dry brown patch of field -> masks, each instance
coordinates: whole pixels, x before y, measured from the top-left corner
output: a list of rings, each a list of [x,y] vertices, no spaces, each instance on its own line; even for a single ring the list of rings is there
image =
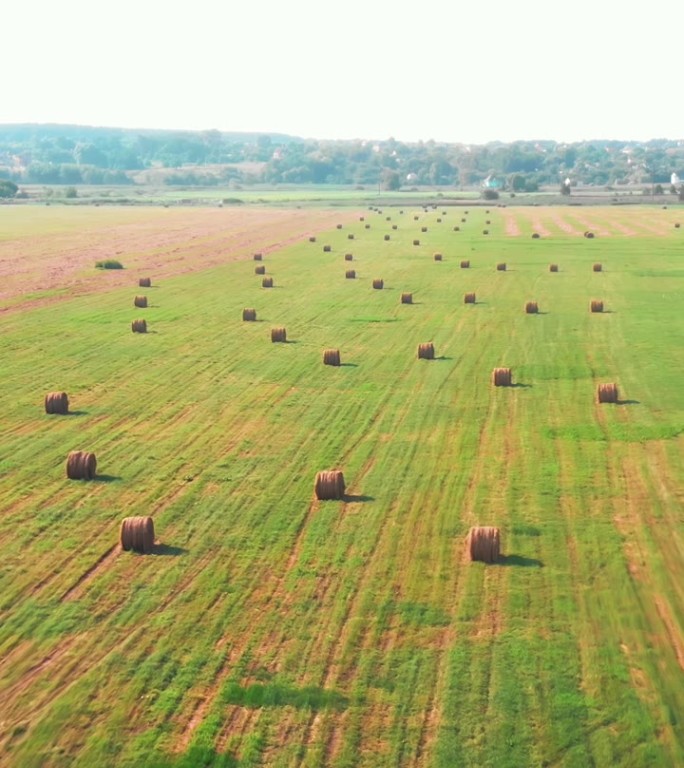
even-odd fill
[[[250,258],[255,250],[267,254],[304,239],[315,232],[332,227],[335,222],[354,220],[356,212],[286,209],[171,209],[152,207],[144,209],[63,209],[62,216],[69,219],[61,229],[52,226],[56,209],[30,208],[34,221],[32,233],[16,228],[0,245],[0,312],[55,302],[64,296],[93,293],[130,284],[141,276],[152,276],[153,286],[155,281],[184,273],[197,271],[234,261]],[[116,259],[124,263],[124,270],[97,270],[94,263],[106,259]],[[0,222],[7,211],[1,211]]]

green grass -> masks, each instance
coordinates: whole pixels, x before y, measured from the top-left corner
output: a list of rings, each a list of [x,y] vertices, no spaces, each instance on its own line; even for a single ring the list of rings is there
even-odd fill
[[[682,660],[684,613],[681,502],[684,410],[681,294],[678,235],[575,238],[556,233],[539,241],[504,236],[501,211],[472,211],[461,233],[452,232],[454,213],[420,212],[365,214],[371,230],[358,223],[264,257],[275,287],[265,291],[249,260],[157,282],[149,290],[148,335],[130,333],[135,285],[2,316],[2,451],[0,455],[0,699],[6,703],[0,731],[0,762],[9,766],[444,766],[675,766],[684,763]],[[113,550],[122,516],[152,513],[163,550],[146,557]],[[498,566],[470,564],[462,546],[470,524],[500,525],[505,557]],[[314,503],[311,489],[318,469],[344,469],[348,501]],[[63,462],[72,448],[95,451],[101,478],[91,483],[66,481]],[[49,390],[68,391],[73,415],[48,418],[40,407]],[[623,404],[598,407],[594,391],[600,381],[616,381]],[[515,387],[493,389],[488,381],[493,367],[512,366]],[[341,349],[341,368],[321,365],[326,347]],[[433,341],[437,360],[417,361],[417,345]],[[286,326],[288,344],[271,344],[270,328]],[[344,280],[347,251],[353,251],[357,280]],[[590,299],[603,298],[609,313],[590,315]],[[241,322],[243,306],[257,309],[257,323]],[[538,300],[541,315],[524,314],[526,300]],[[589,214],[598,223],[617,213],[599,208]],[[636,213],[643,223],[664,213],[643,210]],[[413,292],[414,305],[400,305],[401,291]],[[478,304],[463,305],[465,291],[476,291]],[[493,219],[488,238],[481,235],[485,216]],[[420,248],[410,245],[423,222]],[[382,276],[385,290],[370,288]]]

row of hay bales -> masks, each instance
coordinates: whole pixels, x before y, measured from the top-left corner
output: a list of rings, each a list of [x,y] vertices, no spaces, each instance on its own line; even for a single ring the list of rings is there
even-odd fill
[[[155,540],[153,519],[149,516],[125,517],[120,524],[119,540],[122,550],[133,551],[143,554],[153,551]],[[97,476],[97,456],[91,451],[74,450],[68,452],[65,467],[68,480],[94,480]],[[48,392],[44,399],[45,413],[52,415],[69,415],[69,396],[65,391]],[[145,333],[148,328],[145,319],[135,319],[132,323],[132,332]],[[133,305],[137,308],[145,308],[149,305],[145,295],[135,295]],[[143,277],[138,280],[138,287],[151,287],[151,277]]]
[[[489,563],[496,563],[500,557],[500,529],[492,526],[477,526],[470,528],[466,538],[466,548],[471,560]],[[346,485],[343,472],[338,469],[319,471],[316,475],[314,483],[314,494],[319,501],[335,500],[345,500]]]

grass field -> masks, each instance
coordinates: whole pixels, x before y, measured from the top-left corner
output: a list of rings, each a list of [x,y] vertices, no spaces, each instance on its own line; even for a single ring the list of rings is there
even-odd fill
[[[98,213],[77,228],[55,222],[52,208],[33,208],[30,239],[12,224],[13,208],[0,209],[0,264],[14,242],[28,262],[62,268],[73,255],[72,238],[115,239],[117,256],[128,268],[113,275],[79,264],[68,290],[28,301],[35,270],[16,276],[0,317],[2,439],[0,456],[0,765],[25,768],[73,766],[379,768],[678,766],[684,765],[684,396],[683,229],[673,228],[684,211],[641,208],[424,209],[298,213],[297,229],[269,238],[269,216],[235,234],[240,214],[182,212],[184,226],[170,229],[169,211],[126,211]],[[117,530],[123,516],[153,515],[159,544],[149,557],[119,551]],[[470,562],[463,546],[467,530],[477,524],[500,526],[504,556],[496,566]],[[349,496],[342,502],[315,502],[312,488],[317,470],[342,468]],[[67,481],[63,463],[74,448],[96,452],[99,477],[93,482]],[[69,392],[71,415],[45,415],[42,396],[52,389]],[[617,382],[620,404],[596,405],[597,383]],[[164,253],[127,238],[141,226],[166,242]],[[489,377],[494,366],[511,366],[515,387],[493,388]],[[151,274],[148,309],[133,309],[138,277]],[[260,248],[275,287],[265,290],[250,258]],[[324,348],[340,348],[341,367],[322,366]],[[437,360],[416,360],[417,345],[432,340]],[[271,344],[271,327],[286,326],[288,344]],[[133,318],[147,319],[148,335],[130,333]],[[241,322],[244,307],[257,309],[257,323]],[[592,298],[605,301],[605,313],[589,313]],[[528,299],[539,302],[539,315],[523,313]],[[399,304],[402,291],[413,291],[414,305]],[[476,305],[463,305],[466,291],[476,292]],[[202,261],[203,241],[213,256]]]

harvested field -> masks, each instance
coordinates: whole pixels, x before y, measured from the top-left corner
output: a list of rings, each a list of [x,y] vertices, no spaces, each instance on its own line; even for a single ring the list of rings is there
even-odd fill
[[[3,449],[0,459],[0,702],[0,761],[4,768],[155,766],[173,768],[248,766],[446,768],[457,766],[683,766],[684,532],[684,398],[679,373],[684,365],[680,209],[586,209],[587,225],[611,233],[592,242],[558,229],[548,208],[533,211],[552,236],[531,242],[531,222],[517,208],[491,209],[491,235],[482,237],[485,210],[473,204],[462,232],[434,225],[438,210],[418,211],[429,232],[422,250],[400,229],[388,244],[358,221],[360,211],[276,210],[269,229],[264,210],[126,210],[73,208],[31,208],[31,232],[11,234],[19,206],[0,206],[0,258],[39,241],[42,257],[27,247],[26,282],[15,273],[1,333]],[[104,220],[103,242],[116,242],[125,270],[91,273],[94,255],[73,271],[70,261]],[[124,517],[151,517],[162,539],[144,556],[119,548],[119,525]],[[138,275],[152,274],[150,333],[139,338],[128,331]],[[498,527],[501,547],[496,563],[473,562],[464,543],[471,527]],[[65,479],[65,457],[74,446],[94,450],[102,466],[90,482]],[[318,470],[344,469],[344,498],[319,502],[312,487]],[[64,389],[72,403],[69,416],[46,416],[39,398]],[[263,292],[253,272],[252,252],[262,250],[279,287]],[[342,280],[342,260],[351,231],[362,280]],[[495,388],[488,378],[500,364],[510,365],[516,377],[511,387]],[[50,293],[32,296],[37,264],[55,279]],[[620,400],[598,405],[598,383],[619,382]],[[335,370],[322,364],[323,351],[333,343],[346,353]],[[430,338],[440,357],[417,361],[416,344]],[[529,295],[548,313],[534,320],[520,311]],[[280,326],[292,331],[293,343],[271,344],[267,334]],[[505,235],[504,215],[520,222],[522,237]],[[589,313],[591,296],[599,296],[610,312]],[[258,321],[241,322],[243,308],[257,305]],[[466,290],[482,297],[475,308],[461,305]],[[211,230],[194,242],[189,221]],[[387,288],[371,291],[372,275],[381,274]],[[413,292],[413,306],[401,305],[402,289]],[[439,269],[430,263],[435,250],[446,256]],[[499,260],[512,266],[504,276],[493,269]],[[608,267],[602,275],[590,270],[599,258]],[[563,264],[561,274],[548,274],[548,263]],[[405,224],[418,209],[406,207]]]

